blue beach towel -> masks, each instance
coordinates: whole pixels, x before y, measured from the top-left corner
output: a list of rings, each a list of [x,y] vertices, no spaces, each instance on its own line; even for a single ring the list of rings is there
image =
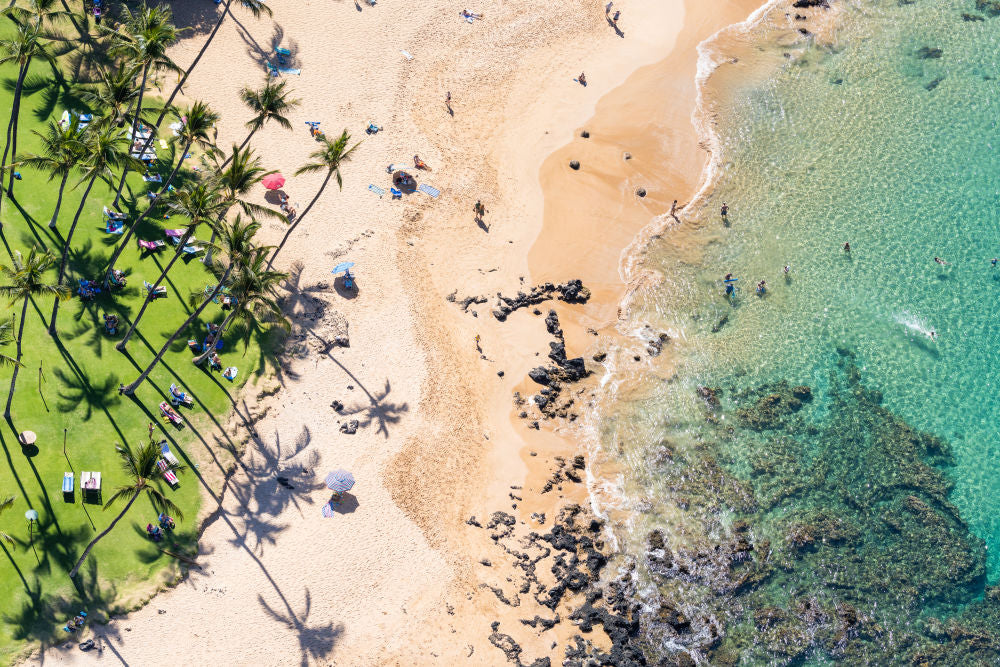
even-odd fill
[[[381,198],[385,194],[385,190],[373,184],[368,185],[368,190],[376,194]]]
[[[440,194],[440,190],[426,184],[420,184],[417,189],[433,198],[437,198]]]

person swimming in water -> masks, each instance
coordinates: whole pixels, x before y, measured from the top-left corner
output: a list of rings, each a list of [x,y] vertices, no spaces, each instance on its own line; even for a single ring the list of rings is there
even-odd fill
[[[937,336],[936,331],[932,329],[932,330],[929,331],[928,336],[931,340],[936,342]]]
[[[949,265],[948,262],[947,262],[940,258],[935,256],[934,261],[939,264],[945,266]]]
[[[998,258],[994,257],[991,261],[991,266],[995,268],[997,266],[998,262]]]

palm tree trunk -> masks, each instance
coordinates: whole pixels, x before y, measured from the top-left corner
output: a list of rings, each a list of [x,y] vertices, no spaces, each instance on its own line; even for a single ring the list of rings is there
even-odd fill
[[[215,289],[196,309],[163,345],[155,357],[137,379],[123,389],[123,394],[131,396],[139,385],[145,380],[166,353],[169,347],[191,324],[221,291],[233,268],[235,262],[230,262]]]
[[[296,217],[295,222],[290,225],[283,238],[272,254],[268,261],[267,269],[271,270],[274,260],[289,238],[291,234],[317,201],[325,189],[334,171],[330,170],[327,175],[317,193],[306,208],[301,215]]]
[[[15,116],[13,111],[8,123],[6,136],[5,147],[2,159],[0,162],[0,174],[2,174],[2,170],[6,168]],[[21,90],[23,86],[23,82],[27,72],[27,67],[21,67],[19,71],[18,78],[15,87],[15,99],[19,99]],[[0,205],[2,205],[3,197],[3,189],[0,185]]]
[[[109,533],[115,526],[125,515],[141,494],[141,491],[133,496],[122,510],[109,525],[106,529],[99,534],[88,544],[80,558],[69,574],[70,579],[74,579],[83,563],[96,544]]]
[[[27,294],[24,299],[16,344],[16,362],[13,368],[12,378],[4,414],[5,419],[10,420],[12,403],[21,358],[22,352],[22,347],[23,331],[26,313],[29,298]]]
[[[186,82],[188,78],[212,42],[225,19],[228,13],[233,0],[227,0],[223,9],[222,13],[213,30],[192,63],[185,72],[177,84],[164,105],[154,125],[158,129],[162,123],[172,104],[176,96]],[[151,143],[153,139],[152,133],[143,148],[144,152]]]
[[[141,79],[141,85],[139,91],[139,95],[135,109],[129,141],[129,151],[131,153],[141,116],[143,98],[148,74],[149,63],[147,62],[143,68],[143,73]],[[121,195],[129,169],[128,163],[123,170],[122,176],[116,192],[116,196],[112,205],[117,210],[119,210],[119,203]],[[142,150],[145,152],[145,145]],[[149,137],[152,138],[152,132]]]
[[[193,359],[193,365],[200,365],[211,353],[215,348],[216,341],[222,340],[224,334],[237,312],[239,305],[235,305],[220,326],[218,332],[214,338],[212,345],[208,347]]]
[[[251,131],[240,145],[238,150],[241,151],[246,147],[257,130],[257,127]],[[219,168],[220,173],[232,160],[235,155],[235,150],[222,164]]]
[[[16,162],[17,148],[17,132],[18,126],[19,108],[23,90],[23,81],[27,73],[30,66],[30,59],[25,64],[22,72],[20,72],[18,82],[15,87],[11,119],[12,125],[12,132],[10,137],[11,145],[11,160]],[[14,197],[13,185],[14,181],[14,170],[11,168],[8,180],[8,193],[11,198]]]
[[[57,285],[62,285],[65,272],[72,239],[86,201],[99,173],[95,172],[94,176],[89,181],[64,243],[58,275]],[[54,337],[56,334],[56,320],[60,301],[58,298],[54,300],[54,304],[49,326],[48,333]]]
[[[56,204],[52,218],[49,224],[49,228],[55,229],[57,225],[57,221],[60,210],[64,192],[64,189],[70,172],[66,171],[63,175],[60,185]]]
[[[217,237],[217,233],[215,227],[213,226],[211,235],[208,247],[206,249],[206,254],[203,262],[206,266],[210,264],[212,260],[212,250],[215,241]]]
[[[129,228],[119,243],[112,256],[104,275],[102,289],[108,289],[109,285],[110,277],[118,260],[138,226],[156,205],[156,199],[152,199],[149,205],[140,215]],[[178,172],[183,162],[183,157],[191,146],[191,141],[186,146],[181,158],[159,190],[158,194],[162,194],[168,187]]]
[[[176,252],[163,270],[151,289],[149,289],[146,297],[137,316],[134,319],[129,329],[123,338],[116,346],[117,351],[124,351],[127,344],[136,329],[138,324],[152,299],[156,290],[174,264],[183,252],[183,249],[187,242],[193,234],[194,228],[192,225],[182,236]]]

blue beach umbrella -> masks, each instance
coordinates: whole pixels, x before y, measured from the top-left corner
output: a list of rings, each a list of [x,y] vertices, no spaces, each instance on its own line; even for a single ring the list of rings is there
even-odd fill
[[[351,473],[342,469],[338,469],[328,474],[325,481],[328,488],[336,492],[342,492],[351,489],[355,483],[355,479]]]
[[[355,266],[355,262],[342,262],[334,267],[331,273],[336,274],[345,273],[349,273],[349,269]]]

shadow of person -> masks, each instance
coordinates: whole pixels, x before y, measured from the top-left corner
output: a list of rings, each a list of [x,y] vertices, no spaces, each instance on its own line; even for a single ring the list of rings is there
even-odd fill
[[[481,217],[477,217],[476,220],[477,225],[485,232],[489,234],[490,228]]]
[[[358,283],[356,277],[352,279],[352,286],[348,287],[346,283],[345,277],[343,275],[335,277],[334,286],[336,292],[342,297],[346,299],[353,299],[357,297],[359,293]]]

